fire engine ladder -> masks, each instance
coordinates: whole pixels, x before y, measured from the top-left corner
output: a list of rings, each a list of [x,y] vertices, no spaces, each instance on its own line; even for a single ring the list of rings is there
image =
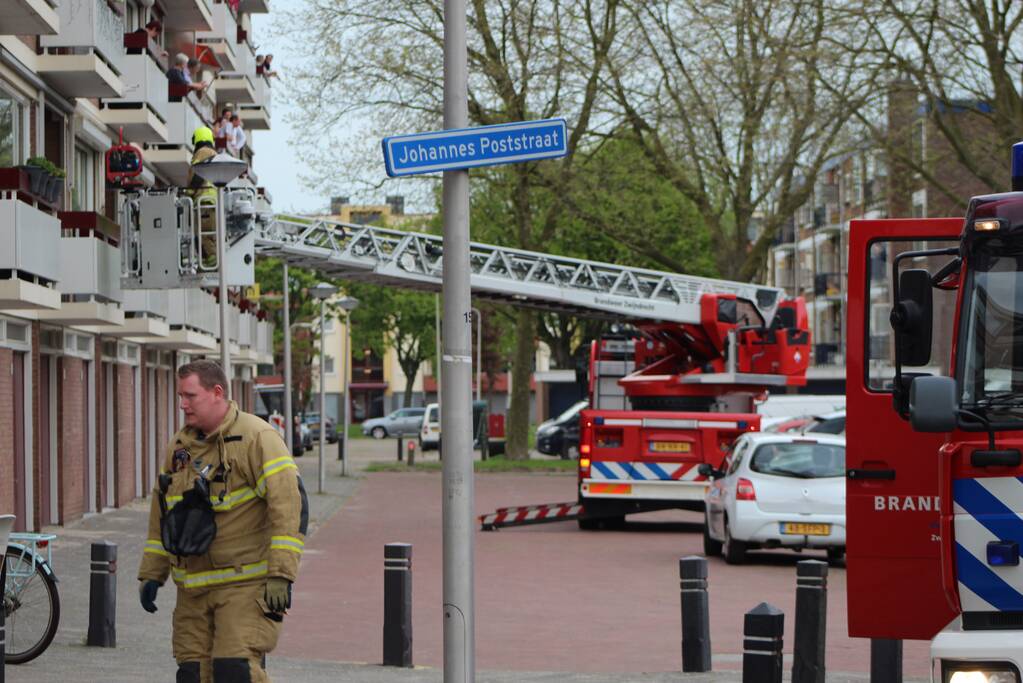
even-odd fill
[[[700,303],[703,293],[732,294],[753,302],[769,325],[784,294],[780,288],[651,270],[472,242],[470,246],[470,285],[474,297],[549,311],[615,319],[647,320],[699,324],[701,317]],[[348,224],[321,219],[277,215],[273,219],[256,225],[256,250],[261,254],[280,258],[293,265],[314,269],[332,277],[430,291],[441,291],[444,247],[440,236],[397,229]]]

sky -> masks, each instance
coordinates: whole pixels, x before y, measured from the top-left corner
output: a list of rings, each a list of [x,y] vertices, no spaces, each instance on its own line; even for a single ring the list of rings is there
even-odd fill
[[[281,79],[287,79],[288,63],[294,64],[298,57],[290,48],[287,37],[274,35],[271,29],[275,16],[283,10],[299,6],[303,0],[270,0],[271,13],[253,15],[253,31],[258,54],[273,54],[275,67],[282,78],[273,81],[274,92],[271,108],[271,131],[251,131],[255,153],[254,169],[262,186],[268,189],[272,197],[275,211],[284,212],[309,213],[321,211],[329,207],[329,197],[306,186],[298,176],[296,170],[302,163],[299,157],[300,147],[294,147],[289,143],[294,137],[294,131],[286,120],[289,109],[279,95]]]

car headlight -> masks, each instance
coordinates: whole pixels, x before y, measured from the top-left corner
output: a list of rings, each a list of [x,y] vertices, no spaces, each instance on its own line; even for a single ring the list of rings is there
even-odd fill
[[[942,661],[942,680],[946,683],[1020,683],[1020,675],[1016,666],[1008,662],[956,662]]]

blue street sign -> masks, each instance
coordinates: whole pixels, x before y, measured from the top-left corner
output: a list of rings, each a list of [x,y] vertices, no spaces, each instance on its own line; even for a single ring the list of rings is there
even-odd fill
[[[384,138],[382,142],[386,171],[390,177],[402,176],[561,157],[567,155],[566,120],[553,119],[395,136]]]

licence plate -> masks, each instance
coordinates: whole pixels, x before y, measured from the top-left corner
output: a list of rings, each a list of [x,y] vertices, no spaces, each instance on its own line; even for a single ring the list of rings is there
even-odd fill
[[[650,444],[650,452],[671,453],[688,453],[691,449],[691,444],[686,442],[651,441]]]
[[[830,535],[831,528],[831,524],[797,523],[786,522],[780,524],[782,534],[799,535],[814,535],[825,536]]]

